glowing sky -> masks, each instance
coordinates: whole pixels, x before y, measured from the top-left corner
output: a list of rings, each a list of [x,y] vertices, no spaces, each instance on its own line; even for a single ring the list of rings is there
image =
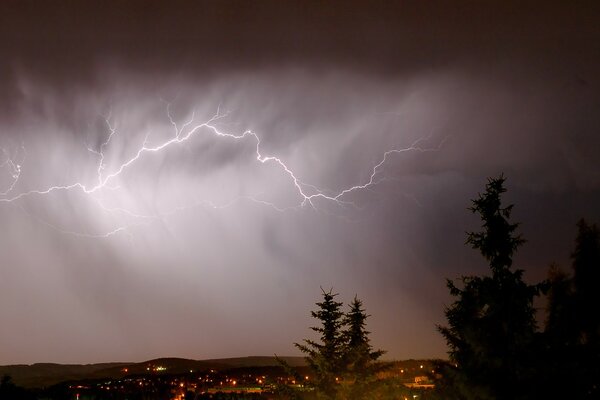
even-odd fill
[[[223,1],[218,3],[132,2],[83,7],[75,2],[5,2],[0,8],[0,363],[134,361],[163,356],[206,358],[252,355],[297,355],[292,343],[310,335],[310,312],[322,288],[334,287],[346,302],[358,293],[371,316],[369,324],[375,346],[388,350],[388,358],[443,357],[446,348],[434,325],[443,322],[443,308],[450,301],[444,278],[487,271],[479,255],[464,246],[465,231],[477,228],[478,222],[466,209],[489,177],[504,172],[509,179],[507,201],[517,204],[514,213],[528,242],[516,258],[530,280],[542,279],[551,261],[567,266],[578,217],[600,222],[600,164],[598,160],[600,118],[598,5],[579,1],[578,7],[537,7],[529,3],[477,6],[467,3],[315,3]]]

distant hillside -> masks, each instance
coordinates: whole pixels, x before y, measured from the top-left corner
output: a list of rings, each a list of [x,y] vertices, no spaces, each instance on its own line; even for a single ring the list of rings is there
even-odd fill
[[[65,364],[41,363],[29,365],[16,365],[0,366],[0,376],[10,375],[15,383],[20,386],[31,388],[47,387],[65,381],[88,379],[109,378],[118,378],[128,375],[157,374],[163,373],[176,374],[214,369],[221,370],[250,367],[266,367],[279,365],[275,357],[261,356],[203,360],[195,360],[176,358],[161,358],[138,363],[108,363],[77,365]],[[301,366],[305,365],[303,357],[280,357],[293,366]]]
[[[130,363],[108,363],[79,365],[44,363],[39,363],[30,365],[18,365],[0,366],[0,376],[8,375],[12,377],[14,383],[20,386],[29,387],[43,387],[52,385],[63,381],[80,379],[85,378],[99,378],[113,375],[105,375],[105,371],[110,370],[120,370]]]

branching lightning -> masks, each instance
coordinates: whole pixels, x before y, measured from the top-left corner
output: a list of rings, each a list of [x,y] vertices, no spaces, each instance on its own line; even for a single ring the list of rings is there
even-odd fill
[[[431,138],[421,138],[405,148],[393,149],[384,152],[379,162],[373,166],[368,181],[348,187],[336,192],[321,189],[314,185],[303,182],[291,168],[278,156],[264,154],[261,148],[261,140],[258,134],[251,130],[247,130],[240,134],[229,133],[219,129],[219,122],[228,116],[228,113],[222,113],[219,107],[214,115],[204,122],[196,123],[195,111],[191,113],[190,119],[179,125],[171,113],[171,104],[165,101],[168,120],[173,129],[173,134],[167,139],[156,145],[150,145],[148,134],[132,156],[112,168],[106,164],[106,153],[110,148],[115,136],[119,134],[111,118],[110,111],[103,119],[107,129],[106,139],[95,148],[88,145],[86,149],[97,157],[96,176],[92,185],[77,181],[66,185],[60,185],[14,193],[18,186],[25,157],[25,150],[23,145],[17,155],[1,147],[0,174],[8,175],[8,184],[5,189],[0,189],[0,203],[14,203],[29,196],[44,196],[56,191],[79,191],[84,195],[90,197],[101,211],[113,214],[118,213],[134,219],[136,223],[119,226],[112,230],[96,234],[66,230],[35,217],[48,226],[60,232],[85,237],[108,237],[118,233],[126,232],[129,228],[149,223],[153,220],[160,219],[183,209],[182,207],[157,215],[144,215],[122,208],[113,208],[105,206],[95,195],[104,190],[118,190],[119,186],[113,186],[114,180],[144,157],[165,151],[172,146],[184,145],[194,137],[203,133],[208,133],[217,138],[242,142],[253,141],[256,161],[262,164],[274,164],[287,177],[299,199],[296,207],[281,207],[273,203],[248,196],[242,196],[220,206],[207,201],[201,201],[193,206],[202,205],[214,208],[223,208],[228,207],[241,200],[247,200],[270,207],[276,211],[283,212],[293,208],[305,208],[317,209],[316,200],[326,201],[341,207],[355,207],[354,203],[348,199],[350,194],[361,191],[370,190],[385,179],[379,177],[390,157],[409,152],[427,152],[439,150],[445,141],[434,147],[426,147],[422,145]]]
[[[0,164],[0,171],[8,172],[10,183],[6,189],[0,192],[0,196],[7,196],[14,188],[18,182],[21,174],[21,165],[24,161],[25,157],[25,151],[24,146],[21,146],[21,150],[22,154],[20,162],[16,160],[7,149],[1,148],[0,149],[3,155],[3,160]]]

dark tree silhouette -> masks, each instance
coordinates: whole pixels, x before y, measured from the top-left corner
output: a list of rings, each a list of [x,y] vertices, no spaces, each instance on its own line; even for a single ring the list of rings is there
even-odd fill
[[[589,225],[582,219],[577,224],[578,232],[575,244],[575,249],[571,255],[573,271],[572,277],[554,267],[550,268],[546,327],[544,333],[544,340],[546,353],[545,372],[546,381],[544,385],[552,395],[557,396],[584,399],[595,399],[600,397],[600,314],[597,309],[597,305],[600,301],[600,292],[597,287],[600,283],[600,234],[596,225]]]
[[[318,397],[325,399],[335,399],[339,389],[338,382],[344,372],[343,364],[344,354],[344,337],[342,329],[344,324],[344,314],[341,308],[344,303],[335,301],[337,294],[332,289],[327,292],[322,289],[323,301],[315,303],[319,308],[315,311],[311,311],[311,316],[321,322],[319,326],[311,327],[311,329],[320,334],[320,342],[304,338],[303,344],[295,343],[296,347],[302,352],[306,354],[307,363],[314,374],[314,378],[311,384],[315,389]]]
[[[574,301],[576,309],[578,336],[578,343],[581,365],[580,376],[582,383],[582,398],[591,399],[596,399],[600,397],[600,313],[597,308],[600,303],[600,291],[598,287],[600,283],[600,232],[595,224],[589,226],[583,219],[578,222],[578,234],[574,251],[572,255],[574,274]]]
[[[480,215],[483,222],[481,232],[467,232],[467,244],[471,245],[473,249],[478,249],[489,263],[491,269],[494,274],[501,274],[512,266],[512,254],[526,241],[519,235],[514,233],[520,224],[508,222],[514,205],[501,208],[501,196],[506,190],[504,186],[505,179],[502,175],[497,178],[488,180],[485,194],[479,194],[478,199],[472,200],[473,206],[469,210]]]
[[[343,334],[345,340],[344,359],[344,366],[345,370],[344,379],[345,398],[352,400],[368,399],[369,394],[374,392],[378,383],[377,373],[387,368],[387,364],[378,362],[379,358],[386,352],[382,350],[373,350],[369,337],[370,332],[366,330],[366,320],[369,316],[363,306],[362,301],[355,296],[353,300],[350,304],[350,310],[345,316],[344,321],[346,328]]]
[[[311,311],[311,316],[319,321],[319,325],[310,328],[321,335],[319,341],[304,339],[303,344],[295,343],[296,347],[306,354],[305,358],[313,376],[306,384],[314,390],[310,393],[300,393],[287,386],[280,388],[280,393],[289,398],[312,397],[329,400],[354,400],[383,399],[383,393],[391,387],[387,379],[379,379],[378,373],[390,367],[390,363],[378,362],[379,358],[385,353],[381,350],[374,350],[370,342],[369,333],[366,328],[366,321],[369,316],[363,307],[363,303],[356,296],[350,304],[348,314],[342,311],[343,302],[334,301],[337,294],[332,289],[327,292],[322,289],[323,301],[317,303],[317,311]],[[305,381],[294,370],[281,359],[280,362],[289,374],[295,376],[297,381]]]
[[[577,341],[577,334],[574,298],[572,278],[555,264],[552,264],[548,272],[547,287],[547,299],[548,301],[546,311],[545,334],[546,340],[552,346],[573,346]]]
[[[578,222],[578,235],[576,239],[575,249],[572,255],[574,274],[574,289],[578,320],[577,326],[579,330],[579,341],[583,344],[597,344],[600,340],[600,314],[597,307],[600,302],[600,292],[597,285],[600,284],[600,233],[596,225],[588,225],[583,219]]]
[[[451,280],[447,280],[447,285],[455,301],[445,310],[448,326],[438,326],[439,330],[445,338],[449,347],[450,362],[437,366],[442,375],[438,382],[438,390],[444,394],[444,398],[461,399],[508,399],[529,398],[531,379],[534,373],[533,356],[532,352],[536,329],[533,300],[539,291],[539,287],[526,284],[522,279],[523,271],[511,269],[513,254],[525,242],[517,232],[518,224],[509,222],[513,205],[502,207],[501,196],[505,191],[505,179],[502,175],[488,181],[485,192],[472,201],[471,212],[481,215],[482,231],[467,233],[467,244],[480,251],[489,264],[491,276],[470,276],[461,278],[461,285],[457,285]]]
[[[11,377],[5,374],[0,380],[0,400],[32,400],[37,399],[35,395],[27,390],[18,386],[14,384]]]

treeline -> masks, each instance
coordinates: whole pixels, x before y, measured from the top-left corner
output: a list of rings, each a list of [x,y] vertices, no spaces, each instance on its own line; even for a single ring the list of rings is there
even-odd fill
[[[491,275],[462,277],[458,284],[448,279],[448,287],[455,300],[445,311],[448,325],[438,327],[449,347],[450,362],[439,365],[440,374],[437,380],[437,391],[443,399],[600,399],[600,314],[598,307],[600,296],[600,237],[598,228],[582,220],[577,224],[578,232],[571,258],[573,267],[568,273],[554,265],[550,267],[548,279],[533,285],[523,281],[523,270],[513,268],[513,255],[526,242],[517,231],[519,224],[510,222],[513,205],[503,206],[500,198],[506,190],[504,176],[489,180],[485,192],[472,202],[471,211],[481,216],[482,231],[467,233],[467,244],[479,251],[489,264]],[[534,299],[547,294],[546,318],[542,328],[538,327],[535,316]]]
[[[479,251],[489,265],[489,273],[482,276],[464,276],[457,280],[447,280],[447,286],[454,301],[445,311],[446,324],[437,327],[449,346],[449,361],[438,361],[429,376],[435,383],[435,390],[409,396],[459,400],[568,399],[600,399],[600,235],[597,226],[582,220],[577,224],[578,231],[571,257],[573,267],[567,272],[552,264],[547,280],[533,284],[526,283],[523,278],[524,270],[513,267],[513,257],[525,241],[518,232],[519,224],[510,222],[513,205],[503,206],[501,197],[506,191],[505,176],[488,180],[485,191],[472,201],[470,210],[482,219],[481,231],[467,233],[466,244]],[[320,342],[308,340],[296,345],[304,354],[316,380],[304,383],[305,391],[287,389],[289,398],[314,398],[328,400],[379,399],[407,399],[406,388],[399,380],[381,373],[391,365],[378,361],[384,351],[372,349],[365,326],[367,316],[361,302],[355,298],[346,314],[341,309],[343,303],[335,302],[335,293],[323,291],[323,300],[312,314],[320,323],[314,330],[320,334]],[[534,300],[545,295],[547,305],[544,322],[538,325]]]

